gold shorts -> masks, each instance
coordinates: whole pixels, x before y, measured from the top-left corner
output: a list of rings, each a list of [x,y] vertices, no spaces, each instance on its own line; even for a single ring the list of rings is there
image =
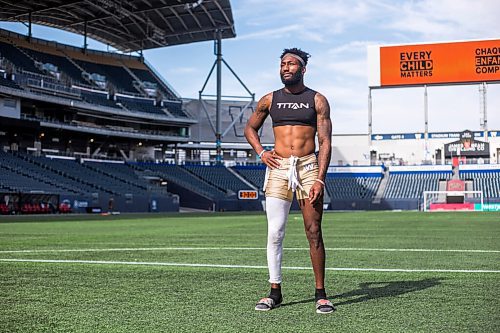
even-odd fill
[[[299,158],[293,156],[280,160],[280,168],[273,169],[267,168],[265,180],[263,189],[265,193],[266,197],[273,197],[283,199],[289,201],[293,201],[293,192],[296,192],[297,200],[305,199],[309,197],[309,192],[312,186],[318,177],[319,167],[315,153]]]

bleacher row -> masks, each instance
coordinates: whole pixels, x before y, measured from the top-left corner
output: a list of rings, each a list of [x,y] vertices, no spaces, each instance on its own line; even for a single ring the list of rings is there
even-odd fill
[[[474,190],[482,190],[485,198],[500,198],[500,172],[484,171],[465,171],[460,173],[460,180],[472,180]]]
[[[29,44],[23,46],[17,45],[0,40],[0,53],[17,67],[33,73],[46,74],[35,63],[50,64],[56,66],[58,70],[66,75],[65,80],[70,80],[75,84],[87,85],[92,82],[85,80],[83,73],[94,73],[105,77],[115,86],[118,91],[137,93],[138,91],[132,84],[134,77],[125,69],[124,64],[117,59],[116,61],[110,61],[114,64],[107,64],[102,61],[95,62],[96,58],[91,55],[86,56],[82,53],[77,55],[80,59],[72,58],[68,51],[64,52],[55,48],[43,47],[39,45]],[[133,74],[144,81],[157,83],[156,79],[150,72],[143,68],[128,68]],[[172,93],[162,89],[162,92],[170,98],[175,98]],[[41,52],[40,49],[45,49],[46,52]],[[13,41],[17,44],[21,41]]]
[[[37,157],[23,153],[10,153],[0,152],[0,193],[47,193],[61,195],[85,195],[100,193],[119,197],[129,195],[168,194],[161,182],[166,180],[168,189],[174,184],[211,200],[235,197],[239,190],[261,189],[264,180],[265,170],[263,166],[236,166],[229,168],[222,166],[161,164],[149,163],[109,163],[50,158],[44,157]],[[421,199],[423,191],[439,191],[439,182],[451,179],[451,172],[421,172],[397,173],[389,174],[383,197],[387,199]],[[329,173],[326,179],[326,189],[331,200],[369,200],[373,199],[382,181],[381,175],[377,176],[339,174]],[[500,170],[486,172],[482,171],[465,171],[459,176],[463,180],[472,180],[474,190],[483,190],[485,198],[500,199]],[[0,213],[6,213],[3,207]]]
[[[109,107],[134,112],[172,116],[182,118],[190,118],[182,109],[181,102],[177,96],[164,85],[150,72],[146,66],[138,61],[129,60],[128,64],[118,59],[102,57],[60,50],[46,46],[34,45],[26,45],[22,46],[0,40],[0,56],[4,69],[0,69],[0,85],[15,89],[21,89],[25,87],[42,89],[48,87],[52,90],[64,93],[64,98],[70,98],[96,105]],[[147,96],[144,90],[138,89],[139,81],[154,86],[162,96],[161,102],[156,96]],[[91,74],[95,74],[106,79],[106,84],[93,80]],[[10,69],[15,75],[7,77],[5,68],[7,63],[12,64]],[[120,94],[110,99],[109,90]],[[51,68],[57,68],[57,73],[51,73]],[[38,51],[32,48],[41,48]]]
[[[388,180],[388,184],[384,193],[384,197],[393,199],[404,198],[420,198],[424,191],[439,191],[439,180],[449,180],[453,177],[451,171],[449,172],[435,172],[415,173],[417,172],[409,173],[395,173],[391,174]]]

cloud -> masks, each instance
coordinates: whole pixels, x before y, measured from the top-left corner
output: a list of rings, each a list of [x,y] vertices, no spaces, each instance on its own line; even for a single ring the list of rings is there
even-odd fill
[[[366,40],[354,40],[341,45],[328,49],[326,54],[335,56],[336,55],[350,53],[366,53],[366,48],[368,45],[372,45],[377,44],[377,42]]]
[[[423,40],[443,40],[447,39],[456,40],[475,38],[497,37],[500,26],[500,20],[498,20],[498,14],[500,11],[500,2],[495,0],[486,0],[473,2],[466,0],[443,0],[439,1],[427,0],[421,1],[399,3],[398,7],[392,7],[390,22],[385,26],[389,29],[414,33]]]
[[[239,34],[238,41],[254,39],[280,39],[291,35],[291,33],[295,33],[300,32],[301,28],[297,23],[292,25],[286,26],[280,28],[274,29],[266,29],[246,34],[240,35]]]
[[[197,68],[193,67],[172,67],[174,68],[170,68],[168,71],[169,74],[191,74],[195,73],[199,71]]]
[[[500,0],[484,0],[473,2],[466,0],[364,0],[354,1],[320,0],[289,0],[285,3],[266,0],[245,0],[232,2],[238,38],[225,41],[224,52],[226,59],[257,98],[282,86],[278,74],[277,58],[283,48],[297,46],[312,54],[306,77],[306,84],[324,94],[332,104],[332,112],[335,133],[367,133],[367,64],[366,45],[403,44],[452,40],[498,38],[500,22],[497,17],[500,10]],[[451,87],[429,88],[429,130],[434,131],[462,130],[466,127],[479,129],[479,97],[476,85],[461,88]],[[374,91],[374,132],[423,131],[423,88],[383,89]],[[500,112],[496,112],[500,101],[500,85],[491,86],[488,93],[489,128],[500,129]],[[193,95],[201,84],[186,75],[180,78],[180,84]],[[236,94],[240,87],[227,78],[223,83],[225,93]],[[180,66],[190,66],[184,62]]]
[[[248,0],[237,4],[243,7],[235,6],[235,16],[239,16],[237,22],[242,22],[247,27],[252,29],[264,27],[265,29],[249,34],[238,36],[244,39],[265,37],[270,39],[281,38],[283,32],[291,33],[295,33],[297,39],[304,41],[324,43],[330,42],[332,36],[345,33],[348,26],[362,22],[368,17],[369,11],[369,7],[366,1],[359,1],[353,4],[343,1],[321,0],[316,0],[313,2],[305,0],[290,0],[286,2],[286,6],[270,1]],[[284,27],[279,27],[284,21],[287,25]],[[252,6],[252,10],[247,9]],[[286,28],[293,27],[293,29]]]

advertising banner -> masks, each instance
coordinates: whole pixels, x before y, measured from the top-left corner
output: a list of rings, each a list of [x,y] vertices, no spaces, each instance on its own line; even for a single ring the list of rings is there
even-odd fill
[[[411,85],[454,84],[500,81],[500,39],[488,40],[406,45],[370,47],[368,51],[369,77],[369,86],[374,87],[404,86]]]

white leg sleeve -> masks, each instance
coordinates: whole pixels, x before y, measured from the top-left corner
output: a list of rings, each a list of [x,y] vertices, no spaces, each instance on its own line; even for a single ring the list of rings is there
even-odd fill
[[[269,277],[269,283],[281,283],[282,279],[281,272],[282,256],[283,246],[282,246],[285,233],[285,229],[291,204],[291,202],[286,200],[272,197],[266,197],[266,212],[268,224],[267,260],[268,261]]]

